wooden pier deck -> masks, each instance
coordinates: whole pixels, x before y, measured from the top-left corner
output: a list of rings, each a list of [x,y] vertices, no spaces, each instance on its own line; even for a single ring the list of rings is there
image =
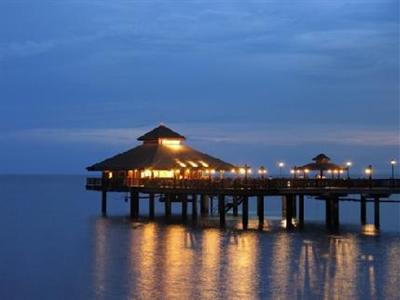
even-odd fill
[[[215,200],[217,204],[221,228],[225,226],[226,213],[232,210],[234,216],[238,216],[240,206],[242,219],[243,229],[248,229],[249,209],[249,201],[256,201],[258,219],[260,229],[264,224],[264,201],[270,196],[282,196],[282,212],[287,224],[286,228],[290,230],[304,227],[304,202],[306,196],[310,196],[314,199],[325,201],[326,211],[325,219],[327,227],[332,230],[339,230],[340,218],[340,201],[360,201],[360,221],[362,226],[366,224],[367,207],[366,203],[372,201],[374,205],[374,224],[377,231],[380,227],[380,205],[387,202],[386,198],[394,194],[400,194],[400,179],[298,179],[294,178],[258,179],[251,178],[199,180],[142,179],[131,182],[116,179],[110,180],[102,178],[87,178],[86,189],[102,192],[102,214],[107,215],[107,192],[128,192],[130,196],[130,215],[134,219],[139,217],[139,197],[148,200],[149,208],[149,217],[154,219],[155,201],[164,202],[165,214],[168,218],[171,214],[171,202],[179,202],[182,206],[182,218],[188,218],[188,203],[191,203],[191,212],[192,218],[198,218],[198,205],[200,205],[200,215],[204,216],[209,214]]]

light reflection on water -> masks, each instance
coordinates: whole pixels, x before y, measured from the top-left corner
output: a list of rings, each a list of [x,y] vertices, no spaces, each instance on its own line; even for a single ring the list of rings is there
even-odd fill
[[[95,226],[96,237],[93,276],[96,299],[108,299],[116,295],[124,299],[195,299],[199,298],[206,299],[228,298],[233,299],[256,299],[261,298],[280,299],[290,297],[301,299],[309,298],[326,299],[380,299],[383,295],[387,299],[397,299],[397,287],[400,283],[399,272],[400,245],[397,236],[392,242],[381,247],[379,239],[350,234],[332,236],[312,233],[288,233],[283,231],[267,232],[227,230],[223,231],[216,228],[193,228],[180,224],[166,225],[155,223],[145,223],[130,227],[127,221],[122,222],[98,219]]]

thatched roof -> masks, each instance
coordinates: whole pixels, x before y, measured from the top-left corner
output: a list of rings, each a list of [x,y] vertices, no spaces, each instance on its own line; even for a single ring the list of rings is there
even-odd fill
[[[317,162],[322,161],[324,161],[329,162],[330,160],[330,158],[323,153],[318,154],[320,155],[315,156],[312,160]]]
[[[193,149],[183,144],[177,145],[168,145],[157,143],[145,143],[149,141],[157,140],[161,138],[178,139],[182,140],[186,138],[183,136],[162,125],[140,137],[139,140],[143,141],[143,144],[134,148],[93,165],[87,168],[88,171],[107,171],[145,169],[168,170],[179,168],[206,168],[218,170],[231,170],[235,166],[219,159]]]
[[[149,168],[161,170],[167,170],[181,167],[179,162],[186,164],[188,168],[192,168],[189,161],[194,163],[201,167],[202,167],[201,162],[206,163],[210,169],[223,170],[231,170],[234,166],[217,158],[211,156],[195,150],[185,145],[172,146],[157,144],[144,144],[93,165],[87,168],[88,171],[121,170],[146,169]]]
[[[161,138],[176,139],[183,140],[186,138],[185,137],[167,127],[163,125],[160,125],[160,126],[148,132],[142,136],[141,136],[137,139],[140,141],[146,141],[157,140]]]

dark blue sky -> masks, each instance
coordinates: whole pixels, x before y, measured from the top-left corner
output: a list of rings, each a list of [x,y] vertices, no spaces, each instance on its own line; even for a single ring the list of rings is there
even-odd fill
[[[188,143],[234,163],[264,164],[273,170],[277,160],[284,160],[290,165],[306,162],[316,153],[325,152],[338,162],[353,159],[357,172],[370,162],[381,172],[388,170],[387,161],[399,155],[399,1],[323,1],[157,1],[1,0],[0,5],[0,173],[82,173],[87,165],[135,145],[137,135],[163,122],[190,138]]]

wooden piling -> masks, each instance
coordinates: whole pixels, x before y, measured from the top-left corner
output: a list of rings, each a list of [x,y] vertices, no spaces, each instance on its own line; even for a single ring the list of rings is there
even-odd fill
[[[258,195],[257,198],[257,211],[259,222],[259,228],[263,228],[264,222],[264,196],[262,195]]]
[[[286,228],[287,230],[291,230],[293,229],[293,225],[292,221],[293,217],[293,203],[292,203],[294,199],[293,195],[287,195],[286,198]]]
[[[170,194],[166,194],[165,197],[165,203],[164,201],[165,207],[165,215],[167,218],[171,216],[171,201],[172,195]]]
[[[233,208],[233,214],[234,216],[238,216],[238,196],[234,195],[233,196],[232,202],[233,204],[232,210]]]
[[[332,223],[334,231],[335,230],[339,230],[339,200],[338,196],[333,196],[331,201],[332,207],[333,218]]]
[[[106,216],[107,214],[107,192],[106,190],[102,190],[101,207],[101,211],[103,216]]]
[[[302,194],[300,194],[298,199],[299,211],[299,228],[303,228],[304,226],[304,195]]]
[[[221,193],[218,197],[218,204],[219,212],[220,226],[223,227],[224,227],[226,222],[225,217],[225,196],[222,194]]]
[[[203,216],[207,216],[209,212],[209,205],[208,198],[206,194],[201,194],[200,209],[201,215]]]
[[[150,193],[149,196],[149,217],[150,219],[154,219],[155,213],[155,197],[154,193]]]
[[[360,204],[360,214],[361,224],[362,226],[366,225],[367,219],[367,212],[366,197],[363,195],[361,195]]]
[[[243,196],[242,211],[242,221],[243,229],[247,229],[248,227],[248,215],[249,211],[248,202],[248,196],[246,195],[247,196]]]
[[[375,196],[374,199],[374,219],[375,229],[378,230],[380,229],[380,202],[379,196]]]
[[[139,214],[139,195],[138,191],[134,190],[132,190],[130,194],[130,216],[135,219],[138,218]]]
[[[331,229],[332,225],[332,219],[331,217],[332,213],[331,204],[331,200],[328,196],[325,200],[325,206],[326,218],[325,216],[326,227],[329,229]]]
[[[192,218],[195,219],[197,218],[197,196],[198,195],[194,194],[192,196]]]
[[[188,198],[187,194],[181,194],[180,196],[181,200],[182,210],[182,219],[185,220],[187,219],[187,198]]]

